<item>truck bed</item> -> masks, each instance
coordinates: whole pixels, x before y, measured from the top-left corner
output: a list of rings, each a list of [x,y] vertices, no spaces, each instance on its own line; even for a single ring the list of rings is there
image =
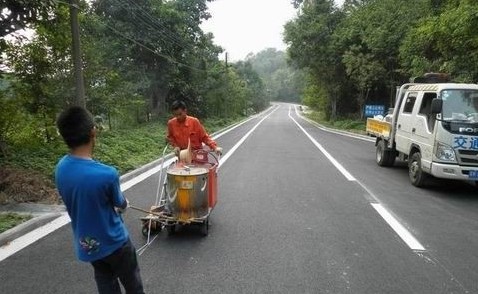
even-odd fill
[[[367,118],[366,129],[367,134],[372,136],[377,137],[388,139],[390,137],[390,133],[392,128],[391,123],[384,120],[377,119],[373,118]]]

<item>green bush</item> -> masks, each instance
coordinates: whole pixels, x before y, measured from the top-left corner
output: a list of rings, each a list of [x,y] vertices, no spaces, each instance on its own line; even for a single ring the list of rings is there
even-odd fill
[[[231,125],[245,118],[246,117],[229,117],[225,118],[220,118],[208,119],[202,122],[206,130],[209,134],[211,134],[225,127],[226,126]]]
[[[325,113],[314,111],[309,112],[305,115],[310,119],[314,121],[327,127],[343,130],[359,133],[365,133],[365,129],[366,123],[364,120],[355,120],[347,118],[339,118],[335,120],[327,120]]]
[[[10,229],[21,223],[26,221],[30,219],[32,217],[29,215],[24,215],[13,213],[0,213],[0,233],[1,233]]]
[[[122,174],[139,167],[147,163],[160,158],[166,144],[166,124],[162,122],[151,122],[132,127],[109,131],[99,131],[94,153],[94,158],[105,163],[116,167]],[[48,143],[39,139],[33,144],[28,144],[25,142],[18,143],[10,148],[6,157],[0,157],[0,165],[6,165],[28,169],[36,170],[53,179],[53,174],[55,166],[59,159],[66,154],[68,150],[63,142],[59,137]],[[210,119],[203,121],[204,126],[210,134],[219,130],[240,120],[242,118],[225,118],[221,119]]]

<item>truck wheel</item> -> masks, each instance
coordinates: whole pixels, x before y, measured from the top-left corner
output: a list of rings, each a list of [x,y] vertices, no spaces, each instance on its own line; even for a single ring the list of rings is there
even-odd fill
[[[387,150],[384,140],[380,140],[377,145],[376,150],[376,161],[379,166],[383,166],[387,167],[393,165],[395,161],[395,153],[391,150]]]
[[[413,185],[417,187],[423,187],[428,177],[428,173],[427,175],[422,169],[421,164],[421,154],[418,152],[414,152],[416,153],[413,153],[409,160],[409,177],[412,184]]]

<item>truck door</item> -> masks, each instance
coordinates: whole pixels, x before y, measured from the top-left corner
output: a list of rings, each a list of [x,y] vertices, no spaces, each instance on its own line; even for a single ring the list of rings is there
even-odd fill
[[[416,103],[419,106],[417,114],[412,117],[414,122],[411,129],[411,141],[419,146],[420,146],[422,162],[422,168],[426,171],[430,172],[433,155],[434,142],[435,138],[434,133],[434,129],[436,117],[432,116],[431,109],[431,103],[433,99],[437,97],[437,94],[432,92],[423,92],[418,95]]]
[[[396,149],[399,151],[408,155],[410,149],[412,125],[413,125],[414,121],[412,120],[413,116],[412,116],[414,108],[418,93],[416,92],[408,92],[403,102],[400,107],[400,111],[397,120],[397,128],[395,138]]]

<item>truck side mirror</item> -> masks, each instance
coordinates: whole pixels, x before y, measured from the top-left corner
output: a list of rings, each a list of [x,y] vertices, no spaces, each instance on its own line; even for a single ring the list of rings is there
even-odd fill
[[[432,101],[431,106],[431,110],[432,114],[437,114],[442,112],[443,100],[436,98],[435,97]]]

